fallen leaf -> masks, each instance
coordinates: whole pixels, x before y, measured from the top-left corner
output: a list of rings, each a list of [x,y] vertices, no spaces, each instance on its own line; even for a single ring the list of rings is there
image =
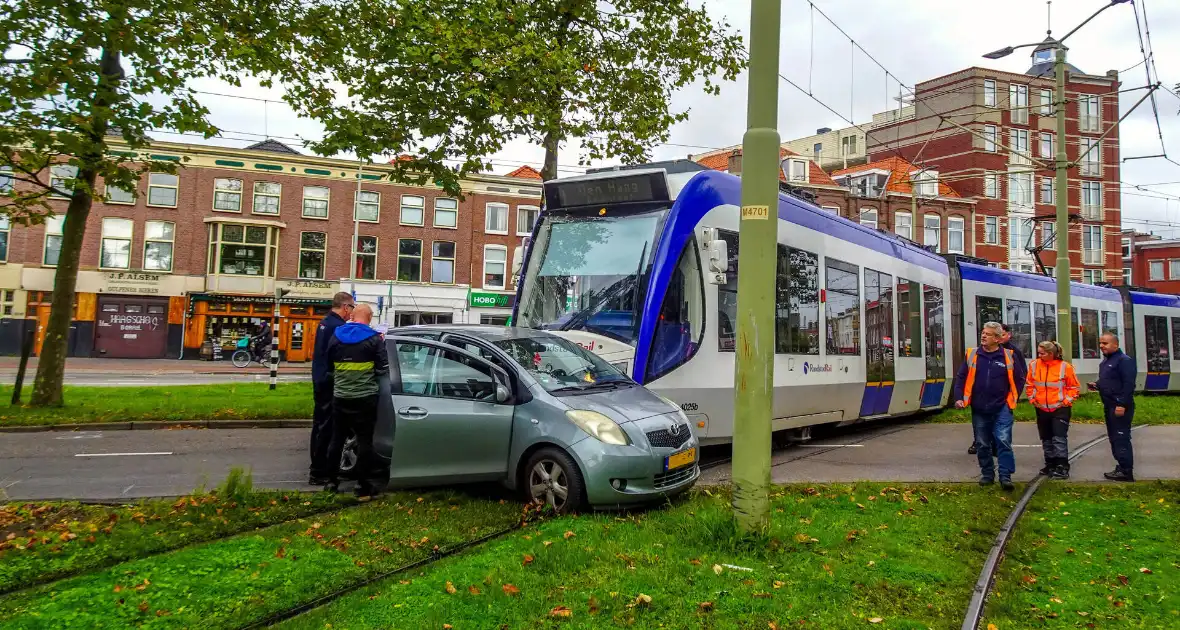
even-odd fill
[[[1022,581],[1028,584],[1034,584],[1038,581],[1035,577],[1026,575],[1022,577]]]
[[[455,594],[457,591],[452,582],[447,581],[445,587],[445,591],[449,594]]]
[[[714,606],[713,602],[706,601],[698,604],[698,609],[700,612],[707,613],[712,612]]]
[[[544,541],[543,544],[546,548],[552,545],[553,543],[550,541]]]
[[[320,529],[322,526],[322,524],[318,522],[316,522],[312,524],[312,528],[315,529]]]
[[[121,585],[115,585],[113,590],[115,593],[119,593],[123,590]]]
[[[805,543],[809,542],[811,538],[806,534],[800,533],[795,535],[795,540],[800,543]]]
[[[286,551],[284,547],[280,546],[275,553],[275,557],[281,559],[285,558],[286,554]]]
[[[530,564],[534,561],[534,557],[531,555],[526,554],[525,556],[524,554],[522,561],[522,565],[526,566]]]
[[[452,624],[444,624],[443,626],[443,630],[453,630],[453,627],[450,625]]]
[[[149,606],[146,600],[143,600],[137,607],[140,612],[144,612],[145,613],[149,610]]]
[[[777,625],[773,622],[768,622],[768,626],[769,630],[779,630]]]
[[[473,585],[471,585],[468,589],[471,594],[474,595],[480,595],[481,593],[480,589]]]
[[[1143,574],[1151,574],[1153,573],[1151,569],[1145,568],[1140,568],[1139,571]]]
[[[576,536],[575,532],[570,531],[566,531],[563,536],[567,540]]]
[[[875,618],[868,619],[869,623],[876,624],[882,623],[884,621],[882,618],[878,617],[873,617]]]
[[[718,564],[714,564],[712,568],[715,574],[719,575],[723,572],[723,568]]]
[[[519,588],[511,584],[504,584],[502,587],[502,591],[509,596],[513,596],[519,594],[520,591]]]
[[[637,605],[649,605],[652,601],[652,597],[646,594],[640,593],[636,598],[634,604]]]
[[[1062,604],[1063,602],[1064,601],[1056,597],[1054,597],[1049,600],[1055,603]]]
[[[773,582],[773,588],[778,589],[785,585],[784,582],[778,581],[777,580]]]
[[[865,507],[863,504],[859,503],[857,503],[856,506],[860,509],[865,509]]]
[[[1129,581],[1128,577],[1124,575],[1118,575],[1117,577],[1120,582],[1124,585],[1128,585]]]
[[[549,614],[552,617],[564,618],[568,618],[572,616],[572,610],[567,607],[563,606],[557,606],[552,609]]]
[[[998,630],[998,627],[993,623],[989,623],[987,627],[987,630]]]

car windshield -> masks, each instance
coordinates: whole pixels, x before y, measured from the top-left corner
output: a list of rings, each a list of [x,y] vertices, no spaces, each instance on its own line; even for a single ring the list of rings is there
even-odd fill
[[[582,330],[603,334],[628,343],[634,343],[645,290],[644,281],[653,256],[655,242],[668,210],[661,210],[638,215],[577,217],[556,215],[542,218],[523,283],[520,314],[516,325],[529,328],[555,330]]]
[[[594,388],[607,385],[632,385],[633,381],[617,369],[594,354],[566,339],[554,336],[502,339],[495,344],[536,379],[547,391],[571,391]]]

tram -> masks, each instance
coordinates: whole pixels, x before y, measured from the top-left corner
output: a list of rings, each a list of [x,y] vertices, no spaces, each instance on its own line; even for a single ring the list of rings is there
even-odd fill
[[[728,173],[690,168],[638,167],[547,181],[546,206],[526,246],[517,249],[515,274],[520,274],[512,325],[547,330],[570,339],[621,368],[640,383],[678,404],[690,419],[702,444],[723,443],[732,439],[741,179]],[[1015,343],[1030,358],[1037,342],[1056,337],[1056,290],[1053,278],[994,268],[978,258],[936,254],[906,239],[844,219],[784,190],[768,220],[778,220],[772,430],[808,432],[816,425],[847,424],[907,415],[948,405],[955,371],[986,321],[1009,322]],[[1097,342],[1102,331],[1118,332],[1129,355],[1140,347],[1140,390],[1180,390],[1180,336],[1180,298],[1072,282],[1073,359],[1081,382],[1094,381],[1101,358]]]

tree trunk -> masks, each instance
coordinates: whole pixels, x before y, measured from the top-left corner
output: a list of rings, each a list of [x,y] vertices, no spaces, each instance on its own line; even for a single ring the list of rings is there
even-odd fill
[[[92,114],[92,124],[89,131],[90,146],[79,157],[82,163],[76,179],[82,184],[73,192],[67,211],[52,297],[50,314],[40,354],[31,405],[37,407],[63,405],[62,390],[70,327],[74,312],[74,304],[81,251],[93,198],[92,194],[98,171],[97,165],[103,157],[108,121],[105,116]],[[119,50],[108,45],[101,51],[100,66],[101,75],[96,82],[95,96],[92,112],[102,112],[109,104],[122,75]]]
[[[547,131],[543,141],[543,147],[545,150],[545,155],[543,167],[541,173],[543,181],[548,181],[557,178],[559,133],[558,129],[552,128]],[[558,128],[561,123],[557,123]]]

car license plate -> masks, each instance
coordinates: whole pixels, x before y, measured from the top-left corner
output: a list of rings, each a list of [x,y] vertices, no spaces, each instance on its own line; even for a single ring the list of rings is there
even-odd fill
[[[665,463],[665,472],[694,463],[696,458],[696,448],[694,447],[667,457]]]

